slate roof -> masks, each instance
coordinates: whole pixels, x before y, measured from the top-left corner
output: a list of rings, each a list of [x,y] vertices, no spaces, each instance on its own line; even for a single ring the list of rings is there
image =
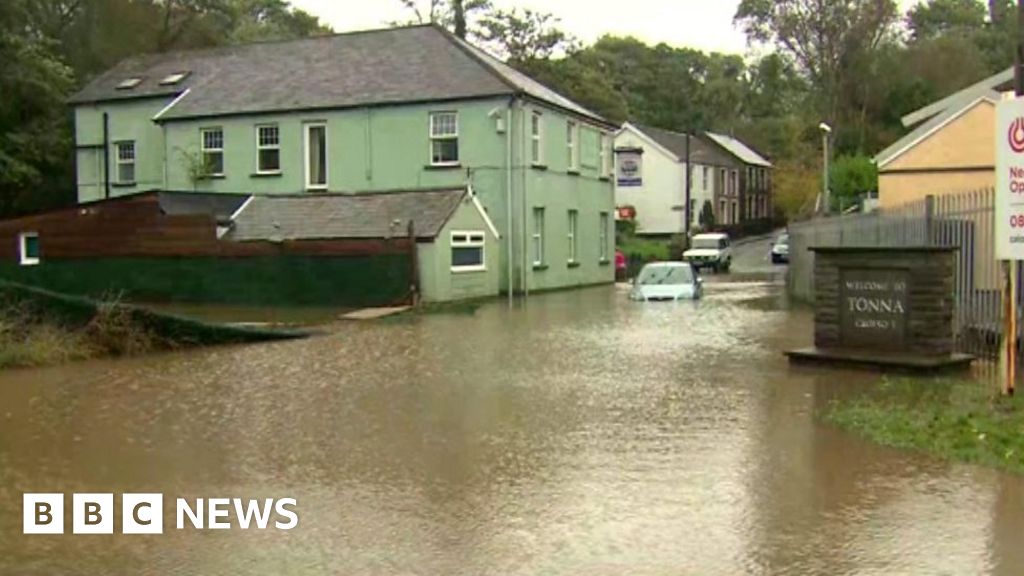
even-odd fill
[[[230,218],[245,202],[250,196],[218,193],[176,192],[168,192],[162,191],[157,193],[159,206],[162,212],[168,215],[185,215],[208,214],[214,215],[218,222],[227,222]]]
[[[772,166],[771,162],[756,152],[741,141],[730,136],[708,132],[706,134],[709,138],[745,164],[757,166],[770,167]]]
[[[291,40],[145,55],[127,59],[92,81],[68,100],[73,104],[118,100],[151,96],[182,96],[159,116],[163,121],[234,114],[259,113],[465,99],[510,95],[520,93],[607,125],[603,118],[516,71],[485,52],[430,24]],[[174,86],[161,86],[159,81],[169,74],[188,71],[189,75]],[[134,77],[143,79],[134,89],[118,90],[117,84]]]
[[[679,162],[684,162],[686,157],[686,134],[640,124],[630,124],[676,156]],[[694,135],[690,140],[690,156],[693,163],[715,165],[720,165],[722,156],[707,143],[701,136],[711,137],[710,133],[705,135]],[[735,155],[727,147],[725,153]],[[743,148],[750,149],[740,143]],[[717,144],[721,145],[717,141],[712,139]],[[747,162],[742,158],[738,158],[742,161]]]
[[[235,216],[233,228],[224,239],[239,241],[350,238],[381,238],[406,236],[409,221],[413,220],[417,238],[435,238],[467,194],[466,188],[349,194],[257,195]]]

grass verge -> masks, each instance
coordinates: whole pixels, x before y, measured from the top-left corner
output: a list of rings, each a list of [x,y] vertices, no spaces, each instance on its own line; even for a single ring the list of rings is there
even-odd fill
[[[875,387],[859,397],[833,401],[825,415],[826,420],[844,429],[886,446],[922,451],[944,459],[983,465],[1024,475],[1024,399],[1004,397],[982,384],[972,381],[907,379],[884,379]]]
[[[665,240],[643,239],[644,238],[630,237],[621,238],[617,247],[628,257],[638,258],[644,261],[664,261],[669,259],[670,255],[669,242]]]
[[[253,342],[296,338],[309,335],[303,331],[269,330],[212,324],[155,312],[145,308],[121,303],[116,297],[101,301],[65,295],[7,282],[0,282],[0,368],[42,366],[102,356],[132,356],[156,351],[208,345]]]

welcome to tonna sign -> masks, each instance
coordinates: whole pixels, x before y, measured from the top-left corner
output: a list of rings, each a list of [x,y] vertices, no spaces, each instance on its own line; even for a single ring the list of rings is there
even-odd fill
[[[997,118],[995,130],[996,148],[996,177],[995,208],[996,258],[1000,260],[1024,260],[1024,99],[1017,99],[1001,101],[997,106]]]

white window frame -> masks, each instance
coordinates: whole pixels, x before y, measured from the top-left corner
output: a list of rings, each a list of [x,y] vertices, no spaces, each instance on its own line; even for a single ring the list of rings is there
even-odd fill
[[[578,263],[578,248],[577,244],[578,228],[578,210],[570,209],[568,212],[567,235],[569,254],[567,262],[570,264],[574,264]]]
[[[119,141],[114,143],[115,153],[115,173],[117,177],[117,183],[125,185],[134,185],[137,181],[137,151],[136,144],[134,140]],[[133,178],[130,180],[124,180],[121,176],[121,165],[132,165],[132,172]],[[122,148],[129,146],[131,149],[131,159],[122,159]]]
[[[429,125],[428,129],[429,151],[430,162],[431,166],[459,166],[461,159],[461,151],[459,147],[459,117],[457,111],[437,111],[429,113]],[[451,161],[435,161],[434,156],[434,142],[439,141],[449,141],[454,140],[456,144],[456,159]],[[442,116],[454,118],[454,133],[435,134],[435,119]]]
[[[544,134],[543,123],[543,116],[541,112],[537,111],[533,111],[531,117],[531,124],[530,128],[531,140],[531,164],[535,166],[543,166],[544,153],[543,132]]]
[[[566,124],[567,167],[568,171],[573,172],[579,172],[580,167],[579,162],[579,126],[577,122],[573,120],[568,120]]]
[[[608,212],[600,212],[599,215],[599,262],[603,263],[609,261],[609,253],[608,249],[609,241],[609,237],[610,217]]]
[[[256,173],[263,175],[282,174],[281,164],[281,137],[279,124],[262,124],[256,126]],[[278,169],[264,169],[261,164],[261,152],[265,150],[276,150],[278,157]],[[265,129],[275,129],[277,132],[277,143],[272,145],[263,143],[262,132]]]
[[[207,154],[219,154],[221,159],[219,172],[210,172],[207,176],[219,177],[223,177],[225,173],[225,158],[224,151],[225,137],[223,127],[214,127],[200,128],[200,156],[203,160],[205,166]],[[220,147],[207,147],[206,136],[209,133],[216,133],[220,133]]]
[[[322,191],[328,189],[330,170],[329,136],[327,122],[311,122],[303,124],[303,149],[304,177],[305,189],[309,191]],[[322,128],[324,132],[324,182],[315,184],[311,182],[310,158],[310,134],[314,128]]]
[[[25,266],[38,265],[40,262],[40,258],[38,255],[33,257],[28,255],[28,240],[35,237],[38,249],[39,243],[39,234],[36,232],[23,232],[19,234],[19,264]]]
[[[534,266],[544,266],[544,237],[545,211],[544,207],[533,207],[533,229],[532,240],[533,262]]]
[[[611,136],[603,132],[602,132],[600,137],[601,169],[601,176],[606,177],[610,176],[613,171],[611,148]]]
[[[486,270],[486,233],[483,231],[469,230],[451,231],[449,250],[451,253],[456,248],[479,248],[481,257],[480,259],[481,263],[477,265],[456,266],[453,262],[450,268],[452,272],[460,273],[465,272],[478,272]],[[457,240],[457,236],[462,238]]]

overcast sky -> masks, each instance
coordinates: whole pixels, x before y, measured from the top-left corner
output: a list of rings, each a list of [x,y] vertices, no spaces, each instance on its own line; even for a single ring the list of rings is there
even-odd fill
[[[585,42],[591,42],[606,33],[635,36],[652,44],[662,42],[675,46],[696,48],[706,51],[744,53],[748,50],[743,32],[735,27],[731,21],[740,0],[492,0],[495,5],[504,8],[516,6],[552,13],[561,19],[561,27]],[[412,14],[397,0],[291,0],[292,4],[319,17],[339,32],[382,27],[391,21],[408,19]],[[897,0],[903,10],[920,0]],[[425,8],[429,0],[417,0]]]

